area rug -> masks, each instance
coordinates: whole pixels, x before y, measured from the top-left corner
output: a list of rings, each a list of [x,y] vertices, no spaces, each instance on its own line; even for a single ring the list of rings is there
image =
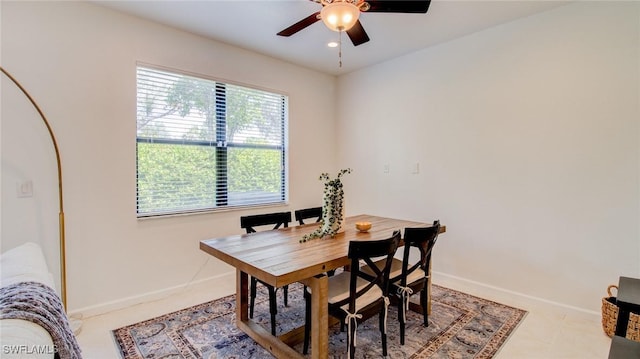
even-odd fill
[[[399,327],[396,306],[390,306],[387,322],[388,342],[388,354],[390,358],[492,358],[526,315],[526,311],[439,286],[432,285],[432,312],[429,317],[429,327],[423,327],[421,314],[408,311],[405,346],[399,343]],[[114,330],[113,334],[123,359],[159,359],[270,358],[271,354],[235,326],[235,295],[225,297]],[[289,287],[289,307],[282,306],[282,293],[278,291],[277,333],[283,333],[304,324],[304,302],[301,285],[296,284]],[[382,358],[382,352],[378,320],[374,317],[357,326],[357,339],[356,358]],[[346,358],[346,332],[340,332],[340,325],[330,327],[329,350],[331,358]],[[258,293],[256,303],[254,320],[269,331],[268,299],[266,293]],[[293,348],[301,353],[303,345],[299,344]]]

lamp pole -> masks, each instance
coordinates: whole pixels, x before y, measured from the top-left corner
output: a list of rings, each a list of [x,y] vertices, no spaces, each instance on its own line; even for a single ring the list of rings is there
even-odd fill
[[[55,152],[57,164],[58,187],[59,203],[59,219],[60,261],[61,283],[61,297],[65,311],[67,310],[66,281],[66,256],[65,231],[63,197],[62,172],[60,153],[54,133],[47,119],[39,107],[30,95],[18,81],[1,66],[0,65],[0,70],[21,90],[35,108],[41,117],[47,129],[53,144]]]

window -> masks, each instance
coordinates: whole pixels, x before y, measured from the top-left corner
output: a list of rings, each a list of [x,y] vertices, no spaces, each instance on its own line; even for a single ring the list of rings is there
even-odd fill
[[[231,207],[282,203],[286,201],[286,142],[287,96],[279,94],[148,67],[139,67],[137,69],[137,211],[138,217],[194,212]]]

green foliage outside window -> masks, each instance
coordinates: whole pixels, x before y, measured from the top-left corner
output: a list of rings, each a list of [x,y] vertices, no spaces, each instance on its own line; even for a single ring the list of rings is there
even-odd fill
[[[162,208],[167,210],[180,208],[193,209],[213,206],[216,196],[215,191],[216,174],[215,163],[215,149],[210,147],[174,145],[148,143],[138,143],[138,204],[139,212],[147,212]]]
[[[229,158],[229,193],[250,192],[263,191],[271,193],[279,193],[281,189],[281,180],[280,171],[282,167],[280,155],[280,151],[272,150],[236,149],[231,149],[228,154]]]

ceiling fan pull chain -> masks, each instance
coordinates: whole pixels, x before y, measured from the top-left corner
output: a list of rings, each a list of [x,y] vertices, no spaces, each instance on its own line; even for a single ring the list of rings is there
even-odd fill
[[[342,52],[341,48],[342,44],[342,31],[340,31],[339,34],[339,66],[341,69],[342,65]]]

